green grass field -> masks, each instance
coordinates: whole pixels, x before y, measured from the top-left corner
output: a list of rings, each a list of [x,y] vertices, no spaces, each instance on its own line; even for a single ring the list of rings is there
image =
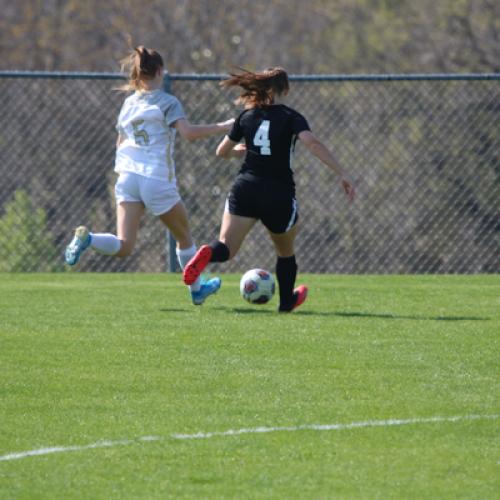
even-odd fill
[[[276,314],[277,299],[265,306],[249,306],[238,295],[238,275],[223,275],[223,289],[200,308],[191,305],[179,275],[65,273],[61,274],[0,274],[0,498],[493,498],[500,498],[500,405],[499,394],[500,276],[356,276],[302,275],[300,281],[310,285],[310,295],[303,307],[289,315]]]

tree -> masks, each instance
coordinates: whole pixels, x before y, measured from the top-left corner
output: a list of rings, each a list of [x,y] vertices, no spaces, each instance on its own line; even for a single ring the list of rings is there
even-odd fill
[[[498,53],[500,49],[500,2],[492,0],[422,0],[418,2],[403,0],[311,0],[305,5],[302,0],[182,0],[151,0],[145,4],[128,0],[87,0],[83,2],[76,0],[0,0],[0,27],[2,51],[1,67],[5,69],[76,71],[118,71],[118,61],[127,50],[124,33],[131,34],[135,43],[155,47],[164,55],[170,71],[176,73],[225,73],[235,64],[256,68],[280,64],[293,73],[367,73],[499,71]]]

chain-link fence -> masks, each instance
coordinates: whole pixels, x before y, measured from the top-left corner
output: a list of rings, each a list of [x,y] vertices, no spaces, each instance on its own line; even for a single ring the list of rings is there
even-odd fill
[[[298,144],[294,165],[301,224],[296,249],[300,272],[363,273],[496,273],[500,271],[500,75],[377,76],[373,77],[293,77],[289,104],[306,116],[314,133],[335,152],[346,170],[350,172],[357,187],[357,199],[350,205],[341,191],[336,176]],[[63,253],[75,227],[83,223],[96,232],[115,232],[114,177],[115,123],[124,95],[114,90],[122,82],[117,74],[27,74],[2,72],[0,76],[2,103],[0,135],[0,271],[64,271]],[[190,143],[179,138],[176,147],[177,177],[180,191],[189,213],[192,232],[198,244],[216,239],[226,195],[239,166],[238,160],[226,161],[216,158],[214,152],[220,137]],[[163,225],[151,215],[145,215],[133,256],[121,260],[87,252],[76,269],[84,271],[163,271],[169,268],[169,247]],[[192,123],[220,121],[238,113],[232,102],[235,96],[218,88],[218,76],[170,75],[171,91],[181,100]],[[211,267],[213,271],[239,271],[256,266],[274,269],[274,250],[263,228],[256,225],[233,262]]]

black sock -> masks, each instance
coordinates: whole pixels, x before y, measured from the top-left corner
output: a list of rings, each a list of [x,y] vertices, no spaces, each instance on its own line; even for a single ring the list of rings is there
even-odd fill
[[[217,240],[217,241],[211,244],[210,246],[212,250],[212,254],[210,262],[224,262],[229,260],[230,252],[228,247],[222,242]]]
[[[278,257],[276,265],[276,274],[279,286],[280,302],[279,310],[291,310],[294,304],[293,290],[295,283],[298,267],[296,263],[295,254],[290,257]]]

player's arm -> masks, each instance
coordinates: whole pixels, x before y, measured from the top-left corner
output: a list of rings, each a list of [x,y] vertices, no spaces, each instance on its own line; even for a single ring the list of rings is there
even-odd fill
[[[175,121],[173,125],[175,127],[182,137],[190,141],[210,136],[224,133],[230,130],[235,119],[231,119],[223,122],[211,124],[191,124],[186,118],[182,118]]]
[[[246,153],[246,144],[238,143],[232,140],[226,135],[223,139],[218,146],[216,150],[216,155],[225,159],[235,158],[242,158]]]
[[[120,145],[125,139],[125,137],[120,133],[118,133],[116,144],[117,149]]]
[[[320,140],[315,137],[313,133],[308,130],[304,130],[298,134],[298,138],[301,140],[310,152],[337,174],[340,178],[341,185],[350,202],[354,197],[355,191],[354,186],[351,181],[342,169],[336,157]]]

